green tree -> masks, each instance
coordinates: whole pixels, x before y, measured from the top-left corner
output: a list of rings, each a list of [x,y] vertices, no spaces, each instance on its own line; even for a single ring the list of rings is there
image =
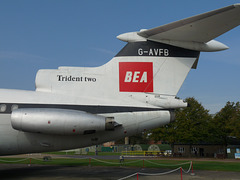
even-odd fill
[[[230,130],[230,134],[228,135],[233,136],[234,136],[239,139],[240,139],[240,104],[238,101],[235,105],[234,109],[235,111],[231,118],[230,119],[229,124],[227,124],[227,128]]]
[[[189,103],[189,107],[177,110],[176,111],[176,120],[172,123],[160,128],[153,130],[152,133],[151,137],[156,141],[161,140],[167,141],[168,143],[173,144],[178,142],[190,144],[190,145],[193,144],[201,142],[208,142],[212,140],[213,140],[213,135],[211,129],[212,131],[213,126],[210,125],[211,119],[212,119],[208,112],[195,98],[191,97],[184,100]]]
[[[240,105],[238,101],[236,104],[233,102],[227,102],[225,106],[217,113],[213,120],[213,122],[216,128],[215,129],[215,133],[218,138],[221,142],[222,144],[227,145],[227,140],[229,136],[235,136],[238,138],[240,138],[240,130],[239,132],[240,126]]]

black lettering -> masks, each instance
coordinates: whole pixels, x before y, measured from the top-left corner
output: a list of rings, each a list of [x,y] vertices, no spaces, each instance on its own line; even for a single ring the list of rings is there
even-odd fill
[[[96,82],[97,79],[96,78],[86,77],[79,77],[70,75],[70,76],[57,75],[57,81],[63,81],[72,82],[70,81],[79,82],[83,82],[81,81],[90,82]]]
[[[67,81],[72,81],[72,76],[68,76],[70,77],[67,77]]]
[[[92,82],[90,81],[95,82],[96,82],[96,78],[93,78],[85,77],[85,81],[88,82]]]
[[[76,80],[74,81],[81,81],[80,77],[75,77]]]
[[[62,75],[57,75],[58,79],[58,81],[62,81],[61,80]]]

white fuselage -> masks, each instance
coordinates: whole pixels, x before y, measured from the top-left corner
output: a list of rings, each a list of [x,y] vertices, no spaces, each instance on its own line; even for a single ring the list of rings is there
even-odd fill
[[[169,123],[170,119],[170,112],[150,105],[131,100],[121,101],[113,100],[107,102],[106,99],[102,99],[101,105],[94,104],[94,99],[88,98],[79,98],[57,94],[32,91],[12,90],[7,90],[1,89],[0,94],[0,155],[7,155],[34,152],[42,152],[75,148],[84,147],[94,145],[128,136]],[[92,113],[107,117],[114,117],[116,122],[122,126],[116,127],[114,131],[105,131],[84,135],[59,135],[35,133],[23,132],[12,128],[11,121],[11,111],[17,108],[54,108],[64,109],[87,110]],[[132,109],[134,106],[134,112],[126,112]],[[100,103],[100,99],[97,100],[96,102]],[[122,101],[122,104],[118,103]]]

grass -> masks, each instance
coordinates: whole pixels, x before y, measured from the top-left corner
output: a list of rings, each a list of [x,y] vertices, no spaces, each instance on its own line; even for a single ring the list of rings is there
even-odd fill
[[[97,160],[90,158],[85,159],[71,158],[55,158],[53,159],[48,161],[44,161],[41,159],[31,159],[31,164],[52,165],[76,166],[88,166],[89,164],[92,166],[113,166],[118,167],[122,165],[120,163],[119,165],[119,160]],[[181,166],[186,170],[189,168],[189,164],[181,165],[178,164],[189,162],[189,160],[165,160],[167,159],[161,160],[145,160],[143,161],[142,159],[136,160],[138,159],[131,160],[125,159],[125,162],[123,166],[130,167],[135,167],[154,168],[160,168],[173,169],[177,168]],[[238,162],[204,161],[200,161],[194,160],[193,162],[193,166],[194,170],[200,170],[223,171],[229,171],[240,172],[240,161]],[[28,164],[30,163],[30,159],[26,159],[23,161],[19,161],[24,159],[22,158],[0,158],[0,163],[9,164]]]
[[[194,164],[194,169],[203,170],[222,171],[229,171],[240,172],[240,162],[224,162],[208,161],[195,161],[193,162]]]

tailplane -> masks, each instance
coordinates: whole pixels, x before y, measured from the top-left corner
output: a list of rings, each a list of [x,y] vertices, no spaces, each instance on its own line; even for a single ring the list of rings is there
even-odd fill
[[[197,67],[200,51],[217,51],[227,49],[227,46],[213,39],[235,27],[240,24],[240,4],[236,4],[224,8],[198,15],[148,30],[145,29],[138,32],[125,33],[116,37],[127,42],[126,46],[110,61],[106,64],[102,66],[94,68],[60,67],[56,70],[41,70],[37,73],[36,82],[36,90],[40,91],[64,94],[70,94],[74,96],[97,98],[112,100],[126,96],[131,96],[137,98],[147,93],[161,98],[161,104],[167,97],[175,98],[186,77],[191,69]],[[171,102],[177,106],[178,102],[172,99]],[[152,103],[159,104],[159,101]],[[165,106],[169,106],[167,103]]]

